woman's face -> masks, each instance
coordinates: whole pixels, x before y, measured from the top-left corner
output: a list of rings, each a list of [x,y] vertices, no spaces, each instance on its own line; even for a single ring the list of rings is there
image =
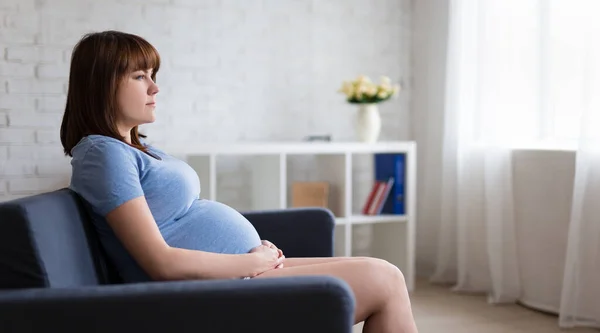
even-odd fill
[[[152,69],[145,71],[141,70],[133,72],[126,76],[121,83],[117,92],[117,98],[120,112],[117,120],[119,128],[122,133],[128,133],[133,127],[147,123],[151,123],[155,121],[156,95],[159,91],[158,87],[151,77],[152,73]]]

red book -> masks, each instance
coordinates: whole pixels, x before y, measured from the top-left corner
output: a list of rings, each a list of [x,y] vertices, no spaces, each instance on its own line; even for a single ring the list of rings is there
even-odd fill
[[[366,215],[368,214],[374,198],[378,190],[380,183],[378,182],[374,182],[371,191],[368,196],[366,202],[363,207],[362,212],[362,214]]]
[[[383,192],[376,205],[376,210],[375,214],[377,215],[381,214],[381,212],[389,195],[394,182],[394,178],[393,177],[388,179],[387,183],[384,183],[384,188]]]
[[[378,206],[386,187],[386,183],[382,182],[378,182],[378,185],[376,193],[369,208],[368,214],[366,215],[376,215],[378,210]]]

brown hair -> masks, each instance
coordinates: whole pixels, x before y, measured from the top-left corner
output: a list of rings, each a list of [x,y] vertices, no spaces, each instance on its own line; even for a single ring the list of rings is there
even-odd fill
[[[60,131],[60,136],[65,155],[72,156],[71,151],[78,142],[87,135],[96,134],[115,138],[124,142],[125,138],[119,133],[116,122],[118,112],[117,91],[124,76],[134,71],[141,70],[153,69],[151,77],[155,81],[160,65],[160,57],[156,49],[144,39],[136,35],[115,31],[105,31],[86,34],[75,46],[72,53],[66,105]],[[138,133],[137,125],[131,131],[131,146],[146,152],[145,148],[140,141],[140,137],[145,138],[144,134]]]

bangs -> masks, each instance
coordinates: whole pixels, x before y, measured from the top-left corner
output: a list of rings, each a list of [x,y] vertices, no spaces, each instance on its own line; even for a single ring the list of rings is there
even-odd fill
[[[159,69],[160,65],[160,57],[157,50],[145,40],[136,36],[131,36],[122,42],[125,44],[122,49],[123,51],[119,68],[121,76],[136,71],[141,70],[145,71],[149,69],[153,69],[152,78],[155,79],[155,76]]]

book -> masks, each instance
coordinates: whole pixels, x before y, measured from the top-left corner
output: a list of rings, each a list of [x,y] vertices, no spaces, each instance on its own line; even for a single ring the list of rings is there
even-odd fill
[[[378,210],[378,206],[382,199],[386,186],[386,184],[380,181],[377,182],[378,185],[377,190],[370,206],[369,207],[368,214],[366,215],[376,215]]]
[[[388,199],[392,188],[394,183],[394,178],[392,177],[386,182],[379,182],[381,183],[383,188],[382,193],[382,194],[379,198],[379,200],[375,203],[374,204],[374,215],[380,215],[382,212],[385,203]]]
[[[375,173],[374,177],[376,181],[386,181],[394,177],[394,181],[390,193],[385,200],[382,208],[380,212],[382,214],[405,214],[405,181],[406,155],[401,153],[380,153],[374,155],[374,167]]]
[[[370,192],[364,205],[361,212],[365,215],[368,215],[372,204],[379,187],[382,184],[379,182],[374,182]]]

